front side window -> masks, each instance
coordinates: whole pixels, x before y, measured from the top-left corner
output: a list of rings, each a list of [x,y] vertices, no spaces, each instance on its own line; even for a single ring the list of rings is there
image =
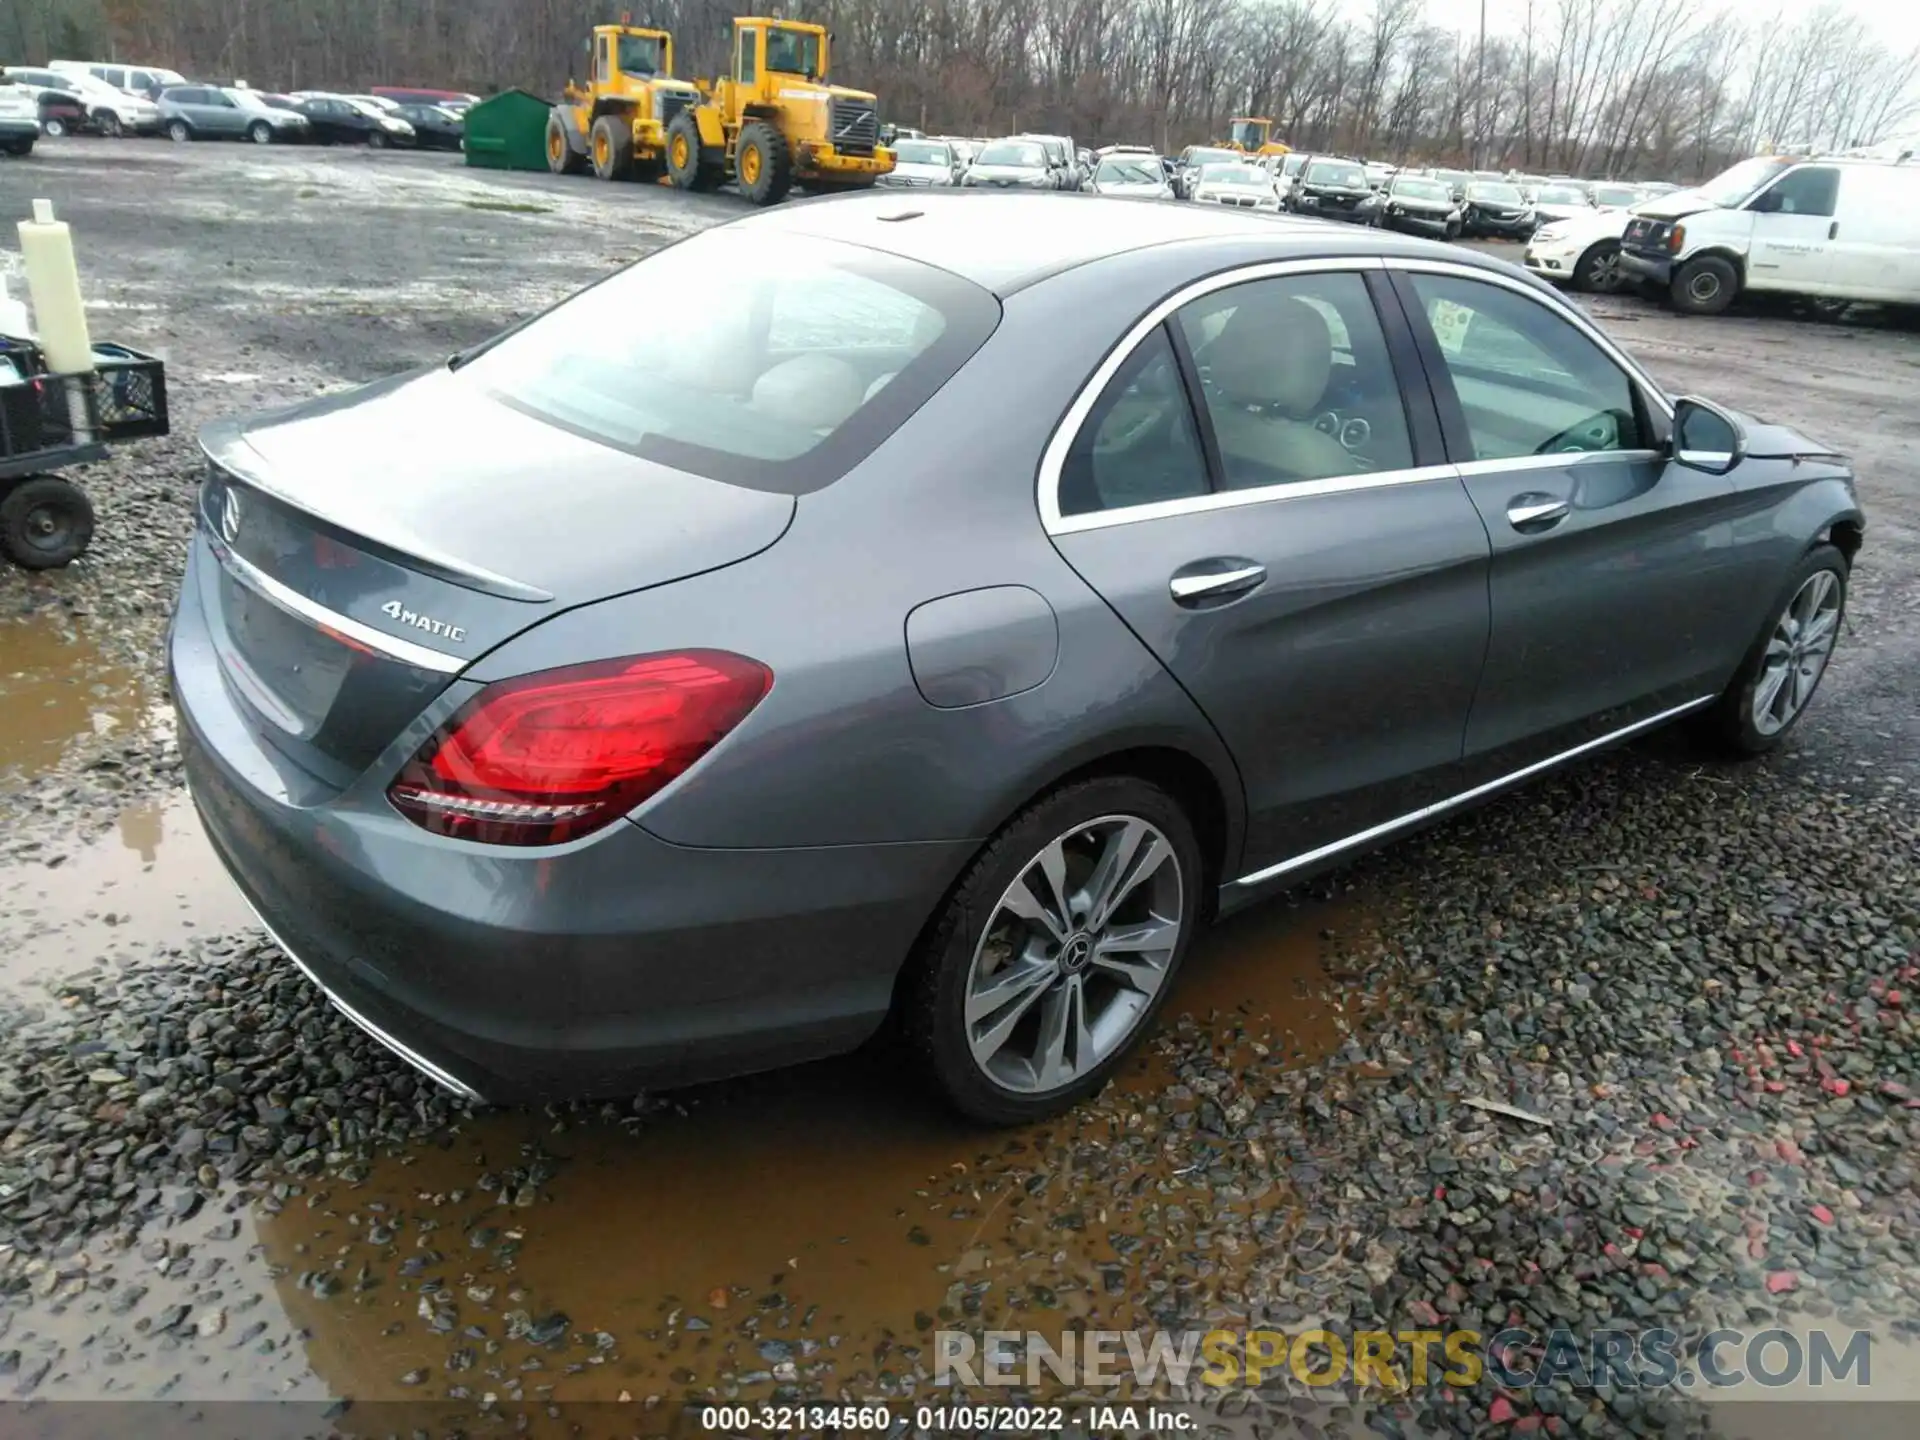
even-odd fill
[[[1633,383],[1623,369],[1575,326],[1540,303],[1493,283],[1415,272],[1409,278],[1434,333],[1461,408],[1476,460],[1502,460],[1558,453],[1639,450],[1649,445]]]
[[[1192,352],[1218,448],[1224,487],[1238,489],[1338,478],[1371,471],[1410,468],[1412,449],[1405,411],[1377,313],[1361,275],[1347,272],[1253,280],[1201,297],[1180,310],[1177,321]]]
[[[1207,468],[1188,396],[1165,326],[1160,326],[1136,348],[1110,380],[1077,435],[1059,479],[1059,508],[1065,517],[1199,496],[1209,492]]]
[[[772,72],[799,75],[816,81],[822,78],[820,62],[820,40],[817,34],[777,26],[767,32],[767,69]]]
[[[742,30],[737,33],[738,51],[736,77],[743,84],[753,83],[757,77],[755,46],[755,31]],[[776,69],[781,68],[772,62],[770,54],[770,68]],[[771,37],[769,37],[769,48],[771,52]]]
[[[1829,218],[1835,214],[1840,175],[1835,167],[1806,166],[1791,171],[1755,199],[1751,207],[1755,212],[1800,215]]]
[[[708,478],[791,493],[818,488],[843,474],[939,389],[992,332],[1000,311],[989,293],[955,275],[862,247],[800,237],[783,240],[779,265],[769,266],[757,239],[714,231],[660,251],[571,299],[476,354],[455,372],[507,404],[593,440]]]

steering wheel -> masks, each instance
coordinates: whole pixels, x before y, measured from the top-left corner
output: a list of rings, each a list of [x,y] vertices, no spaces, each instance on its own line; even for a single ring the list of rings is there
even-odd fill
[[[1618,425],[1616,417],[1610,412],[1599,412],[1592,416],[1542,442],[1533,453],[1539,455],[1562,453],[1586,453],[1611,450],[1617,447]]]

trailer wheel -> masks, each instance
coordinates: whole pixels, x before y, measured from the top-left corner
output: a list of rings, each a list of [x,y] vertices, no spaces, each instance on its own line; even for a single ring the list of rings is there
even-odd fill
[[[634,166],[633,140],[630,126],[624,123],[622,115],[610,114],[602,116],[593,123],[590,139],[590,153],[593,172],[602,180],[620,182],[631,178]]]
[[[94,528],[94,513],[86,494],[75,484],[56,476],[36,476],[25,479],[0,498],[0,551],[20,567],[32,571],[66,566],[88,547]]]

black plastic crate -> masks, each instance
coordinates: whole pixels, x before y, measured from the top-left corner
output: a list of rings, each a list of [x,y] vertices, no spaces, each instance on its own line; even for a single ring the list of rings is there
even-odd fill
[[[68,388],[61,382],[42,376],[20,383],[0,384],[0,459],[15,459],[76,445]]]
[[[0,358],[12,362],[12,369],[20,375],[29,377],[45,373],[44,355],[40,348],[31,341],[0,335]]]
[[[169,421],[163,361],[122,346],[98,343],[94,346],[97,375],[93,385],[96,410],[96,438],[103,442],[168,435]]]

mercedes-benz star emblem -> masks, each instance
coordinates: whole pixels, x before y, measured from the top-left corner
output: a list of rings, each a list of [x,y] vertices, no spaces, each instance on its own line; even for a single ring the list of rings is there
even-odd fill
[[[1085,933],[1076,933],[1068,939],[1062,953],[1062,966],[1068,974],[1075,974],[1085,968],[1091,958],[1093,946],[1090,938]]]
[[[242,522],[241,502],[235,489],[229,488],[224,493],[219,522],[221,536],[230,545],[235,544],[239,538]]]

